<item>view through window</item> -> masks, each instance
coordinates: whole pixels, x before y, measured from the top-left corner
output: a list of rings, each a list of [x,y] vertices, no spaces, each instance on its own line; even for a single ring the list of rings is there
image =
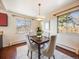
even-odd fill
[[[31,24],[31,20],[21,19],[17,19],[16,21],[16,25],[17,33],[25,33],[29,31]]]

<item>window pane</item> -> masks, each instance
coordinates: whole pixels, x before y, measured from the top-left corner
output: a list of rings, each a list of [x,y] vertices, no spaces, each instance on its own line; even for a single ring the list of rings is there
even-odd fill
[[[22,19],[17,19],[16,22],[16,28],[17,26],[16,30],[17,28],[17,33],[24,33],[28,32],[30,27],[31,21],[30,20]]]
[[[45,30],[49,30],[49,21],[46,21],[45,24],[44,28],[45,26]]]
[[[16,26],[19,27],[25,25],[25,20],[16,20]]]

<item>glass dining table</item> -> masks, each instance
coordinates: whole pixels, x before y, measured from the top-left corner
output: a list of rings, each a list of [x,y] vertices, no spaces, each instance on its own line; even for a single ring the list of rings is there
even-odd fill
[[[43,37],[31,36],[31,41],[32,41],[38,45],[38,59],[42,59],[40,58],[41,54],[41,45],[42,45],[48,42],[49,40],[49,38],[44,36]]]

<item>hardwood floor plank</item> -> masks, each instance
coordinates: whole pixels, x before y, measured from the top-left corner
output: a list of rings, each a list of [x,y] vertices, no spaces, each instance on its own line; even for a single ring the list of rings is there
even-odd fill
[[[67,55],[72,57],[76,59],[79,59],[79,55],[78,55],[75,53],[71,51],[70,51],[58,46],[56,46],[56,49]]]
[[[24,50],[26,50],[25,45],[26,45],[26,43],[23,43],[23,44],[17,44],[17,45],[14,45],[12,46],[0,49],[0,59],[24,59],[20,57],[25,56],[26,58],[27,54],[25,55],[26,52]],[[67,55],[73,57],[73,59],[79,59],[79,56],[70,51],[69,51],[58,46],[56,48],[59,51]],[[20,53],[23,53],[20,55]],[[60,57],[59,59],[61,59]],[[19,48],[21,48],[19,49]],[[19,54],[17,55],[17,54]],[[23,55],[21,56],[21,55]]]

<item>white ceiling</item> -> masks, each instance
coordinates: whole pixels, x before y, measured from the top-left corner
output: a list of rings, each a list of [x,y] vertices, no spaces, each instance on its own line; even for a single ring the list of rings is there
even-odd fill
[[[38,14],[38,3],[40,2],[42,4],[41,7],[41,15],[43,16],[47,16],[50,12],[55,10],[56,9],[60,8],[69,4],[73,3],[75,0],[2,0],[4,5],[5,5],[6,9],[12,11],[16,12],[30,16],[37,16]]]

